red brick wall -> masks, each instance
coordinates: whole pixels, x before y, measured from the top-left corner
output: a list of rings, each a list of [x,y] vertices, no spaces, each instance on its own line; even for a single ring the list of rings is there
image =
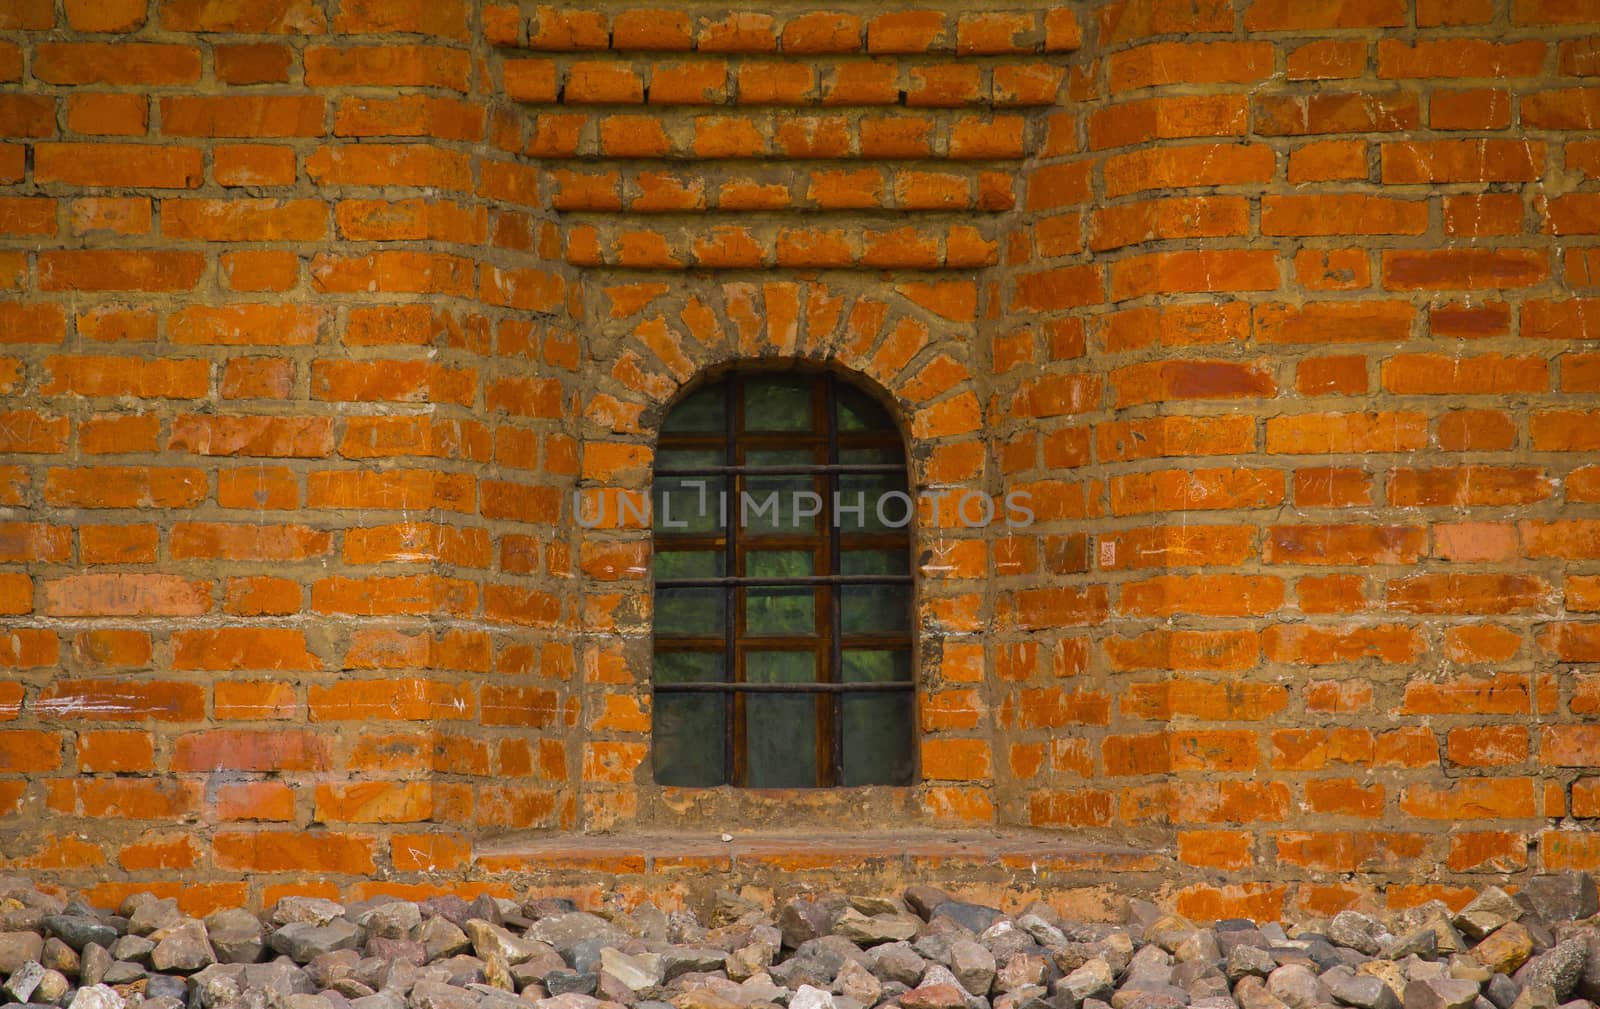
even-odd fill
[[[1600,509],[1600,355],[1595,352],[1600,96],[1599,5],[1581,0],[1138,0],[1046,7],[653,8],[399,0],[21,0],[0,11],[0,507],[0,869],[45,870],[116,893],[183,878],[209,899],[267,900],[282,886],[509,885],[518,861],[484,854],[507,832],[996,824],[1151,849],[1169,868],[1127,880],[1201,916],[1414,901],[1524,870],[1598,865],[1600,696]],[[649,784],[649,540],[639,529],[576,527],[571,489],[646,486],[655,426],[678,391],[704,370],[759,356],[848,368],[900,406],[920,490],[1030,491],[1039,521],[1026,529],[966,529],[949,510],[919,526],[921,786],[843,794],[693,793]]]

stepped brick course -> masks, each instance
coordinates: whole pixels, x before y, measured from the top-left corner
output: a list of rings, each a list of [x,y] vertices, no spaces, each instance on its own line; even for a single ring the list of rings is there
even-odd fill
[[[1329,912],[1370,901],[1398,908],[1532,872],[1600,866],[1600,361],[1600,4],[1585,0],[1119,0],[979,8],[941,3],[732,6],[487,0],[8,0],[0,9],[0,868],[52,874],[110,902],[143,889],[182,891],[188,905],[268,904],[283,894],[510,890],[526,876],[666,892],[718,863],[624,843],[574,855],[571,835],[862,829],[1047,831],[1058,854],[984,863],[909,846],[908,872],[1092,904],[1111,891],[1153,893],[1193,917]],[[649,535],[634,522],[576,523],[572,491],[646,487],[664,408],[698,375],[741,361],[784,358],[848,370],[897,405],[919,490],[1032,494],[1034,524],[972,528],[950,507],[918,522],[920,785],[798,794],[664,789],[650,783]],[[761,849],[763,866],[826,873],[851,866],[860,844]]]

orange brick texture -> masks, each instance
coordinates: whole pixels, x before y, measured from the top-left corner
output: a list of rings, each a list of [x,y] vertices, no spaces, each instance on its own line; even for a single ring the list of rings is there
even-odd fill
[[[1020,855],[993,886],[1104,888],[1109,870],[1198,918],[1410,904],[1527,871],[1600,868],[1600,397],[1600,42],[1596,0],[1124,0],[983,7],[939,3],[642,7],[625,0],[10,0],[0,17],[0,870],[45,872],[104,897],[167,887],[196,907],[282,895],[504,889],[533,869],[649,888],[661,858],[494,855],[494,838],[545,833],[984,826],[1037,829],[1150,854],[1059,858],[1057,875]],[[705,371],[746,359],[798,359],[850,371],[898,404],[918,490],[1031,493],[1035,524],[971,528],[948,506],[918,523],[920,785],[839,793],[689,792],[650,784],[648,533],[615,519],[594,530],[573,522],[572,491],[647,487],[656,427],[678,393]]]

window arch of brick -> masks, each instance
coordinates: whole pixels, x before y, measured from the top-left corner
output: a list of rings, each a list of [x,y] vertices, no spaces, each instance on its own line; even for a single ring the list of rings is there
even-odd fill
[[[652,497],[654,603],[652,776],[659,785],[779,788],[912,784],[916,777],[912,525],[916,509],[909,491],[905,443],[892,414],[874,395],[832,370],[731,370],[694,388],[671,408],[663,423],[655,458]]]

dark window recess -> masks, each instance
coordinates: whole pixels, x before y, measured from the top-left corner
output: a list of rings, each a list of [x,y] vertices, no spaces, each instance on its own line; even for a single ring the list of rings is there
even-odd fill
[[[914,777],[911,541],[903,441],[888,412],[874,398],[828,373],[740,373],[697,390],[672,409],[663,426],[655,462],[653,506],[655,603],[653,764],[656,782],[676,786],[816,787],[911,783]]]

